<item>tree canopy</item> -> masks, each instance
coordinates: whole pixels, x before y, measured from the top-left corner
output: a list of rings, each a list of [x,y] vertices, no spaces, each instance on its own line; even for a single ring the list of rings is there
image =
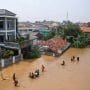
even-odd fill
[[[60,34],[61,38],[62,37],[72,44],[73,47],[81,48],[85,47],[88,43],[88,38],[89,36],[85,33],[81,31],[79,25],[77,24],[71,23],[73,22],[67,21],[69,22],[64,22],[64,26],[63,24],[62,29],[60,28],[61,29]]]

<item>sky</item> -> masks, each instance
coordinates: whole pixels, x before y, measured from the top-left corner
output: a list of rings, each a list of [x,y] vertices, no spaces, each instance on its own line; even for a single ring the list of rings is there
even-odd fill
[[[19,20],[20,21],[28,21],[32,22],[37,21],[41,21],[45,20],[50,21],[57,21],[62,22],[63,20],[67,20],[67,12],[68,14],[68,20],[72,21],[73,22],[90,22],[90,0],[0,0],[0,9],[6,9],[15,13],[16,13]]]

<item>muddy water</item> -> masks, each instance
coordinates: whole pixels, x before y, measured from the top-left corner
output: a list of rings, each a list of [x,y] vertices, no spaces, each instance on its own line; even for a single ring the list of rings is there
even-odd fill
[[[4,76],[7,80],[0,80],[0,90],[90,90],[90,48],[82,49],[76,49],[70,48],[70,49],[66,51],[63,55],[57,58],[56,57],[46,56],[43,55],[42,57],[36,60],[29,60],[23,61],[8,67],[3,70],[2,72]],[[39,68],[40,70],[40,77],[39,77],[35,79],[30,79],[28,76],[29,72]],[[12,79],[12,75],[15,71],[16,75],[17,79],[18,77],[20,87],[14,87]],[[74,54],[77,58],[77,56],[80,56],[80,60],[78,63],[77,61],[71,62],[70,59]],[[45,72],[42,73],[41,70],[41,65],[44,64],[46,68],[45,67]],[[62,60],[65,60],[66,64],[65,66],[61,66]]]

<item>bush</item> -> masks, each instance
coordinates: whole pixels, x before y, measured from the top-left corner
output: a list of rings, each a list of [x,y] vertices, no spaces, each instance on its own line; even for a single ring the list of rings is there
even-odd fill
[[[36,48],[32,48],[31,50],[24,53],[24,58],[26,59],[35,58],[39,58],[41,56],[40,51]]]
[[[14,55],[14,51],[12,50],[5,50],[2,54],[2,58],[8,58]]]
[[[74,39],[73,47],[78,48],[85,48],[88,44],[88,35],[86,33],[82,32],[81,32],[76,39],[75,41]]]
[[[52,38],[56,35],[54,31],[53,31],[49,33],[44,37],[44,40],[47,40]]]

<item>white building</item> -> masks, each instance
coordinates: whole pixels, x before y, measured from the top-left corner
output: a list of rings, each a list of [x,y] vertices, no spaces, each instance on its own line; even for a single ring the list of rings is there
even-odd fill
[[[16,39],[16,35],[17,23],[17,19],[16,14],[13,13],[5,9],[0,9],[0,42],[8,41],[12,41]]]

